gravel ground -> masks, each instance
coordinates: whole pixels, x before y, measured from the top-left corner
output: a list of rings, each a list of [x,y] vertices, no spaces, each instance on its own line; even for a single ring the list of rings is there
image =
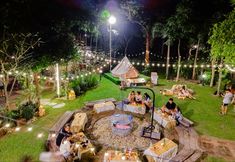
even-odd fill
[[[125,148],[129,148],[142,150],[148,148],[151,143],[151,140],[146,138],[141,137],[140,134],[141,130],[143,126],[147,126],[148,124],[147,122],[143,121],[138,118],[134,117],[133,120],[133,127],[132,132],[128,135],[124,137],[119,136],[112,133],[111,122],[111,116],[107,116],[107,117],[102,118],[95,123],[92,130],[93,130],[92,133],[95,138],[96,138],[97,142],[105,146],[120,149]]]

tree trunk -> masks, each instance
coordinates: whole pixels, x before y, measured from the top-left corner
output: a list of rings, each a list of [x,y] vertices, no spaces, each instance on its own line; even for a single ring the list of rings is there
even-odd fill
[[[149,64],[149,58],[150,50],[149,52],[150,48],[150,36],[148,32],[146,32],[146,48],[145,61],[146,64]]]
[[[36,102],[39,106],[40,104],[40,90],[39,79],[38,75],[39,76],[37,72],[36,72],[33,74],[34,78],[35,90]]]
[[[163,40],[161,48],[161,56],[163,56],[164,50],[164,42],[165,44],[164,40]]]
[[[215,74],[215,69],[214,64],[215,66],[215,61],[216,60],[212,59],[211,66],[211,72],[212,70],[211,74],[210,87],[213,87],[214,80]]]
[[[181,59],[180,48],[181,42],[179,38],[178,43],[178,62],[177,71],[176,82],[180,81],[179,80],[180,73],[181,65]]]
[[[215,95],[219,95],[220,94],[220,90],[222,78],[222,69],[219,69],[219,75],[217,89],[217,94]]]
[[[197,63],[198,53],[199,49],[200,39],[198,39],[197,47],[194,61],[193,71],[192,75],[192,79],[195,80],[196,74],[196,67]]]
[[[166,69],[166,79],[168,79],[169,72],[169,68],[170,54],[170,40],[167,41],[169,41],[167,47],[168,45],[167,52],[167,56]]]
[[[9,102],[9,96],[7,88],[8,86],[9,81],[9,77],[7,73],[6,76],[3,77],[5,77],[3,82],[4,84],[4,90],[5,102],[5,106],[6,110],[9,110],[9,105],[10,107]]]
[[[96,35],[96,39],[95,50],[97,53],[98,47],[98,32]]]
[[[90,39],[90,47],[92,50],[92,46],[93,38],[91,34]]]
[[[187,60],[189,61],[191,57],[192,53],[190,52],[192,52],[192,48],[190,48],[188,53],[189,55],[188,54],[188,59]]]

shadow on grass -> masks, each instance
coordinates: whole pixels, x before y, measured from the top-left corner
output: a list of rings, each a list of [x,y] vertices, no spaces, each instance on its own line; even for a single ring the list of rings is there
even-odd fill
[[[157,84],[157,87],[166,86],[166,84]]]

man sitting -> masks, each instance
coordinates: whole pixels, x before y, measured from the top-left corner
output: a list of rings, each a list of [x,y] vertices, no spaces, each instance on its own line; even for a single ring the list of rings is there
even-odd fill
[[[168,114],[172,115],[173,114],[176,107],[176,105],[173,101],[173,98],[170,98],[166,104],[167,105],[165,105],[161,108],[162,112],[168,113]]]
[[[59,147],[61,145],[61,141],[62,141],[64,137],[68,137],[72,136],[72,133],[70,131],[70,125],[69,124],[65,124],[64,126],[59,133],[56,139],[56,145]]]

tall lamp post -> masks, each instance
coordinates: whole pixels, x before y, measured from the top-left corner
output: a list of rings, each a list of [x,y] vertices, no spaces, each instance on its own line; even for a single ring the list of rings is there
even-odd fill
[[[110,63],[110,73],[111,71],[111,64],[112,60],[111,56],[112,52],[112,25],[116,23],[116,18],[115,17],[111,15],[108,20],[109,26],[109,33],[110,31],[109,36],[109,41],[110,55],[110,61],[109,59]]]

